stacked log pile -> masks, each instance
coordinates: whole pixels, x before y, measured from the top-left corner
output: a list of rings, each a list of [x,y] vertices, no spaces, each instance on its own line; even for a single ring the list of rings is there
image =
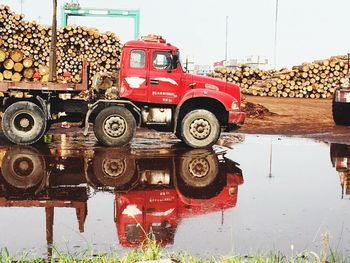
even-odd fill
[[[247,93],[249,89],[256,81],[265,80],[271,78],[271,76],[275,72],[271,70],[267,71],[259,69],[254,69],[248,66],[244,65],[238,65],[238,67],[234,68],[228,68],[224,67],[216,68],[214,73],[214,77],[220,78],[227,81],[232,82],[240,86],[242,90],[243,93]]]
[[[49,61],[51,36],[51,28],[39,24],[34,21],[25,21],[23,16],[13,13],[8,6],[0,5],[0,69],[1,75],[4,79],[21,80],[25,79],[32,80],[35,72],[40,72],[40,80],[47,81],[47,77]],[[58,30],[57,41],[57,73],[62,81],[65,74],[65,81],[69,75],[69,81],[76,82],[81,82],[81,76],[82,62],[84,58],[90,60],[90,79],[98,72],[114,71],[119,67],[119,63],[122,45],[119,38],[113,33],[109,32],[102,34],[98,30],[79,26],[67,26]]]
[[[246,66],[240,66],[236,69],[232,69],[220,68],[215,70],[215,76],[236,83],[241,86],[242,93],[259,96],[286,97],[309,98],[330,98],[334,92],[335,88],[339,86],[343,82],[348,71],[347,56],[335,56],[328,59],[315,61],[311,63],[305,63],[299,66],[294,66],[291,70],[283,69],[279,71],[267,71],[252,69]]]

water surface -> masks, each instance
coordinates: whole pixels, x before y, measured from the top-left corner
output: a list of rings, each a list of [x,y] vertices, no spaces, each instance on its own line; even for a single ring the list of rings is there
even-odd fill
[[[1,164],[0,191],[0,247],[7,247],[13,252],[30,250],[39,255],[50,255],[52,245],[63,251],[74,252],[90,247],[95,251],[107,251],[115,250],[122,253],[141,244],[147,233],[152,232],[159,243],[169,251],[185,250],[198,256],[219,255],[234,253],[246,254],[258,251],[279,250],[289,255],[305,250],[321,251],[324,234],[329,235],[332,248],[346,255],[350,252],[350,214],[349,210],[350,182],[347,159],[350,155],[350,148],[343,145],[331,145],[310,140],[269,136],[250,136],[246,137],[244,142],[234,145],[233,150],[218,146],[210,150],[190,150],[172,141],[163,142],[160,148],[156,140],[137,140],[132,146],[119,149],[97,147],[89,141],[82,143],[71,138],[56,139],[51,145],[30,147],[6,146],[0,148]]]

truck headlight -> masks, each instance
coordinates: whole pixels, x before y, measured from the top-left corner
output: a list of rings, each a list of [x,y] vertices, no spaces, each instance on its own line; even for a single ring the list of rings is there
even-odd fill
[[[231,109],[235,110],[239,109],[239,106],[237,101],[233,101],[235,102],[232,102]]]

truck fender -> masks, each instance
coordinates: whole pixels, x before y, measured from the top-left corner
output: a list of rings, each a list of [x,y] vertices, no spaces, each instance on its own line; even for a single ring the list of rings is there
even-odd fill
[[[102,99],[88,105],[88,110],[86,114],[85,119],[83,134],[85,136],[87,136],[89,127],[89,119],[92,113],[97,109],[99,105],[119,106],[120,106],[132,109],[132,113],[136,114],[138,117],[137,126],[140,127],[141,123],[141,112],[140,108],[130,101],[126,100],[104,100]]]
[[[218,102],[228,111],[231,109],[231,106],[234,101],[238,100],[229,94],[220,91],[207,89],[203,88],[204,89],[193,89],[185,93],[184,95],[177,106],[175,110],[174,121],[174,132],[176,132],[178,120],[181,108],[185,103],[190,101],[194,101],[197,99],[209,99],[214,100]]]

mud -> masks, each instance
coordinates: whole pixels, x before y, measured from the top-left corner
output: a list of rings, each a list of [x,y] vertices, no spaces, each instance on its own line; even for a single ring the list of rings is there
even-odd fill
[[[331,100],[327,99],[310,99],[288,98],[259,97],[251,96],[246,96],[246,101],[256,104],[260,104],[274,114],[267,115],[263,115],[259,118],[247,118],[245,124],[238,131],[239,133],[260,134],[273,134],[311,138],[330,142],[334,142],[350,144],[350,137],[348,136],[350,132],[350,127],[344,126],[338,126],[334,124],[332,117]]]
[[[257,119],[255,118],[262,119],[266,116],[274,115],[274,113],[269,111],[270,110],[260,104],[255,103],[247,101],[248,100],[244,99],[241,104],[241,109],[246,113],[246,117],[252,119]]]

